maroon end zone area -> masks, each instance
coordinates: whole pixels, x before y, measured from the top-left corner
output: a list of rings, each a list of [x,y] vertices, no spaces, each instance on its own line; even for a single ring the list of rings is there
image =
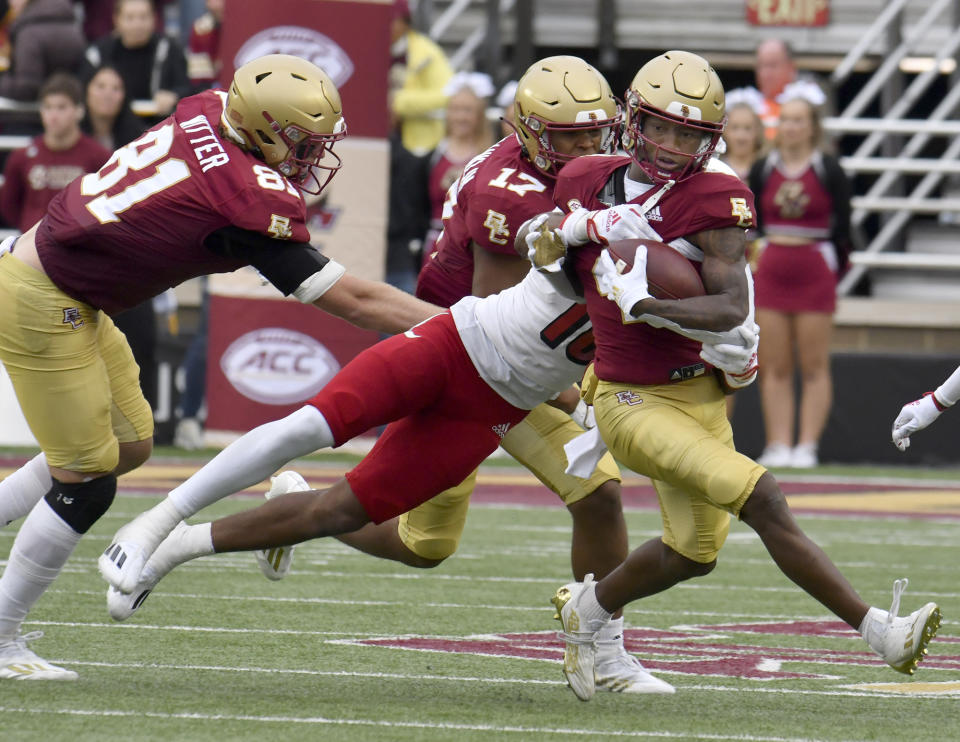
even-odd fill
[[[845,666],[885,668],[885,663],[861,644],[858,635],[844,623],[833,620],[806,620],[781,622],[700,624],[664,629],[636,627],[623,630],[626,650],[641,656],[647,670],[677,675],[725,677],[765,681],[801,679],[838,680],[846,674]],[[402,636],[344,640],[350,644],[407,650],[481,655],[506,658],[563,662],[563,647],[553,630],[527,633],[508,633],[470,637]],[[953,654],[960,638],[937,636],[938,652],[924,658],[921,668],[928,673],[932,670],[954,672],[960,668],[960,655]],[[787,637],[814,637],[851,640],[850,648],[796,647],[753,643],[752,638],[763,634]],[[806,669],[816,664],[820,671]],[[898,678],[891,673],[889,682]]]

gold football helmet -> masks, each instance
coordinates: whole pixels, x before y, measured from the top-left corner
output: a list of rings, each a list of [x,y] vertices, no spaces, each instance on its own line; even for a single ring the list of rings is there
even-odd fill
[[[574,56],[554,56],[540,60],[532,65],[519,80],[515,97],[515,118],[517,135],[531,162],[546,175],[555,177],[563,165],[574,157],[556,151],[550,140],[551,132],[592,129],[605,129],[601,142],[601,151],[608,154],[614,146],[621,118],[620,107],[603,75],[583,60]]]
[[[239,136],[248,148],[268,165],[293,181],[305,192],[315,194],[321,192],[341,165],[341,160],[333,151],[333,144],[347,135],[339,92],[330,77],[317,66],[301,58],[282,54],[272,54],[255,59],[237,69],[228,93],[223,119],[233,133]]]
[[[718,76],[706,60],[695,54],[684,51],[669,51],[642,65],[625,94],[625,123],[622,143],[640,167],[658,184],[671,180],[680,181],[701,169],[717,148],[726,122],[724,89]],[[702,144],[680,173],[667,174],[659,171],[654,164],[658,150],[686,156],[686,153],[656,144],[643,134],[643,120],[646,115],[701,131],[703,136]],[[645,152],[645,144],[656,148],[651,152]]]

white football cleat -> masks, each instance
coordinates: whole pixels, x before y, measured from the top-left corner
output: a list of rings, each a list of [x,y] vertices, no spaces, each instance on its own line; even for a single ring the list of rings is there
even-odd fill
[[[890,610],[882,620],[871,615],[875,610],[882,615],[882,611],[871,608],[865,621],[868,625],[862,632],[869,645],[879,655],[892,667],[899,672],[911,675],[915,672],[918,664],[927,653],[927,646],[936,634],[941,622],[941,611],[937,604],[930,602],[907,616],[901,617],[897,616],[901,596],[907,587],[908,581],[904,578],[895,581],[893,590],[894,599]]]
[[[620,642],[602,642],[597,643],[597,649],[595,669],[596,685],[598,689],[614,692],[637,694],[670,694],[675,693],[674,687],[649,673],[635,656],[627,652]]]
[[[76,672],[54,665],[43,659],[27,648],[26,643],[43,636],[43,632],[36,631],[19,635],[13,640],[0,645],[0,678],[5,679],[28,680],[75,680],[79,677]]]
[[[182,562],[179,545],[181,537],[188,527],[182,520],[155,551],[140,573],[140,580],[132,591],[124,593],[111,585],[107,591],[107,605],[110,616],[117,622],[126,620],[138,610],[159,581],[176,566]]]
[[[161,543],[175,528],[182,519],[178,516],[171,517],[172,507],[167,500],[141,514],[119,529],[113,538],[111,543],[98,559],[98,568],[104,579],[122,593],[133,593],[141,579],[140,574],[144,566]]]
[[[140,579],[140,574],[150,554],[136,541],[122,538],[122,529],[115,535],[114,540],[100,556],[98,560],[98,568],[102,577],[112,586],[123,592],[132,592],[136,587]]]
[[[594,696],[596,688],[595,666],[596,656],[596,639],[599,627],[591,632],[583,623],[577,609],[578,602],[585,589],[593,583],[593,574],[587,574],[582,582],[570,583],[559,588],[551,601],[558,610],[554,617],[562,623],[563,631],[558,634],[565,642],[563,671],[570,687],[579,699],[586,701]]]
[[[254,554],[261,571],[266,578],[275,581],[283,579],[289,572],[292,561],[294,546],[285,546],[255,551]],[[312,489],[300,474],[289,469],[276,476],[271,478],[271,488],[264,496],[269,500],[286,493]]]

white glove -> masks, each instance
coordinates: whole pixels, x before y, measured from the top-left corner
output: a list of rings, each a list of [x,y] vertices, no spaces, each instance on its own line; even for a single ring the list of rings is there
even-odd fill
[[[581,399],[574,410],[570,414],[571,418],[584,430],[590,430],[596,426],[596,422],[594,410],[592,405],[588,405],[585,401]]]
[[[900,451],[904,451],[909,447],[911,434],[927,427],[941,415],[943,408],[938,405],[933,392],[929,392],[922,397],[904,406],[894,422],[892,429],[892,441]]]
[[[545,227],[545,223],[550,215],[549,211],[532,218],[526,225],[528,230],[525,239],[528,260],[534,268],[541,272],[554,273],[560,271],[566,254],[566,249],[559,231]]]
[[[607,448],[597,428],[593,428],[573,438],[564,445],[564,450],[568,463],[564,473],[584,479],[589,478],[596,469]]]
[[[607,245],[618,240],[651,237],[650,231],[643,213],[636,204],[623,204],[602,210],[590,211],[581,207],[568,214],[560,225],[559,231],[566,247],[577,246],[592,242]]]
[[[593,271],[597,284],[598,293],[617,304],[624,316],[632,320],[635,319],[630,311],[639,301],[651,297],[648,288],[646,273],[647,251],[645,245],[639,245],[636,250],[632,268],[626,274],[621,274],[607,249],[602,250],[598,261],[594,266]]]
[[[745,388],[755,380],[758,370],[759,327],[753,321],[737,327],[734,331],[738,338],[738,342],[724,343],[704,343],[700,353],[702,359],[723,371],[726,383],[733,389]]]

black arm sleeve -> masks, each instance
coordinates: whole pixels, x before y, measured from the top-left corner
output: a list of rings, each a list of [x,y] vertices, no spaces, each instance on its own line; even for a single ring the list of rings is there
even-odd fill
[[[330,261],[309,243],[280,240],[252,231],[233,226],[217,229],[208,235],[204,242],[205,247],[218,254],[242,260],[255,268],[285,295],[290,295],[308,278],[323,269]]]

